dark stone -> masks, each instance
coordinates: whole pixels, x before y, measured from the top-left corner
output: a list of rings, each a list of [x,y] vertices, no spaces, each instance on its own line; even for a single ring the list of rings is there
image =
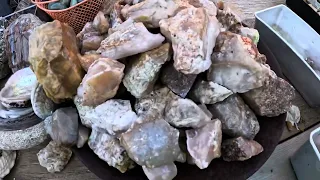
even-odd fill
[[[255,156],[259,154],[263,151],[263,147],[257,142],[253,140],[248,140],[242,137],[237,137],[239,138],[235,138],[226,140],[222,143],[222,154],[223,160],[228,161],[242,161],[250,159],[253,156]]]
[[[221,102],[208,106],[208,110],[213,114],[213,118],[217,118],[221,120],[222,124],[222,132],[230,136],[235,137],[242,136],[248,139],[253,139],[259,131],[260,127],[256,117],[252,110],[247,106],[239,95],[235,94],[236,95],[229,96],[228,98]]]
[[[186,96],[190,90],[197,76],[196,74],[187,74],[189,75],[180,72],[175,69],[172,63],[168,63],[162,70],[160,78],[163,84],[165,84],[168,88],[181,97],[186,97]]]

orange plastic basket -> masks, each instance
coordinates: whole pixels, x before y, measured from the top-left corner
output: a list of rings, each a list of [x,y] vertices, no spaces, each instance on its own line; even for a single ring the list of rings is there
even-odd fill
[[[94,18],[98,12],[104,0],[84,0],[81,2],[73,6],[66,9],[60,10],[51,10],[47,9],[48,4],[51,2],[56,2],[59,0],[40,1],[42,0],[31,0],[33,3],[37,5],[37,7],[44,11],[48,14],[54,19],[69,24],[74,30],[77,35],[82,29],[87,22],[93,21]]]

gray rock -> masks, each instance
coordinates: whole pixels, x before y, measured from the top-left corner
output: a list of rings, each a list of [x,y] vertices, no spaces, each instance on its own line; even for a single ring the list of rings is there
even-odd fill
[[[261,116],[265,116],[272,117],[277,116],[286,112],[290,109],[293,100],[295,96],[295,89],[286,81],[274,75],[270,79],[268,83],[261,87],[256,89],[251,90],[243,94],[243,97],[246,102],[255,112],[257,114]]]
[[[158,77],[158,75],[162,66],[165,62],[170,60],[171,56],[170,49],[171,47],[169,43],[166,43],[158,48],[145,52],[131,58],[129,63],[126,67],[126,72],[123,81],[124,85],[131,94],[137,98],[139,98],[148,94],[153,90],[153,87]]]
[[[142,167],[143,170],[145,174],[148,178],[150,180],[172,180],[177,174],[177,168],[175,164],[173,163],[169,163],[171,164],[168,164],[153,168],[149,168],[145,166]]]
[[[165,121],[162,119],[158,119],[160,120],[151,121],[139,124],[135,124],[131,129],[126,132],[122,134],[120,139],[121,143],[127,151],[130,158],[134,160],[137,164],[151,168],[160,166],[171,163],[180,158],[178,158],[181,154],[181,152],[178,141],[179,137],[179,131],[171,126]]]
[[[222,146],[222,154],[223,160],[228,161],[243,161],[249,159],[253,156],[255,156],[262,152],[263,151],[263,147],[257,142],[253,140],[248,140],[242,137],[238,137],[236,138],[230,139],[223,141]]]
[[[46,129],[49,135],[51,136],[52,140],[59,144],[66,146],[72,146],[76,144],[77,143],[78,135],[78,117],[77,110],[74,108],[69,107],[67,108],[62,108],[58,109],[53,113],[52,118],[52,123],[50,124],[46,124]]]
[[[223,86],[235,93],[244,93],[252,89],[258,88],[262,86],[268,79],[268,75],[271,71],[269,67],[263,63],[259,62],[260,57],[257,47],[253,43],[251,39],[240,35],[229,32],[223,32],[218,35],[215,50],[212,54],[212,64],[207,74],[207,79]]]
[[[229,96],[233,94],[232,91],[231,91],[224,87],[219,85],[219,84],[209,81],[197,81],[190,91],[190,97],[193,101],[202,103],[203,104],[214,104],[217,102],[223,101],[225,99]]]
[[[160,113],[158,114],[163,115],[166,104],[169,97],[170,90],[166,87],[155,87],[155,89],[149,94],[139,99],[136,99],[135,106],[135,111],[136,111],[138,116],[140,116],[147,113],[151,108],[155,109]]]
[[[175,69],[172,63],[171,63],[162,68],[162,72],[160,76],[161,82],[166,85],[169,89],[181,97],[185,98],[191,88],[196,79],[197,75],[195,74],[185,74],[180,72]]]
[[[134,162],[130,159],[125,150],[120,144],[119,140],[115,137],[108,134],[104,131],[100,129],[93,129],[89,138],[88,144],[90,148],[94,151],[94,153],[98,155],[100,159],[101,159],[108,163],[108,165],[116,168],[121,172],[123,173],[130,169],[134,167]]]
[[[105,130],[112,135],[116,135],[124,132],[128,130],[132,124],[137,120],[137,115],[132,110],[131,105],[129,100],[111,99],[107,101],[102,104],[95,107],[89,106],[83,106],[81,102],[83,101],[80,98],[76,96],[74,100],[77,107],[82,124],[90,128],[97,127]]]
[[[82,148],[87,141],[88,141],[89,137],[89,129],[81,125],[79,125],[78,133],[77,148]]]
[[[6,56],[5,51],[5,47],[4,32],[5,28],[3,24],[5,23],[1,23],[0,26],[0,79],[2,79],[8,75],[10,73],[11,69],[9,67],[8,57]]]
[[[258,132],[259,132],[260,128],[259,124],[255,115],[252,111],[244,102],[239,95],[233,95],[228,97],[228,98],[221,102],[208,106],[209,111],[213,114],[214,118],[218,118],[222,123],[222,132],[230,136],[235,137],[242,136],[248,139],[253,139]]]
[[[37,154],[38,160],[41,166],[45,167],[47,170],[47,171],[51,173],[58,172],[62,171],[69,161],[72,155],[72,153],[71,149],[67,148],[57,144],[56,142],[52,141],[46,146],[46,147],[40,150]]]
[[[37,84],[34,88],[31,93],[31,102],[34,113],[40,118],[43,119],[47,118],[47,117],[52,115],[56,107],[54,102],[49,98],[46,95],[43,89],[42,84],[41,86],[38,82]]]
[[[217,119],[209,122],[204,126],[198,129],[186,130],[187,140],[187,145],[188,151],[196,165],[201,169],[203,169],[207,168],[212,160],[221,156],[221,148],[222,136],[221,121]]]
[[[165,111],[165,120],[175,127],[189,127],[196,128],[200,127],[204,125],[208,122],[211,121],[212,116],[208,110],[206,110],[206,107],[200,106],[200,107],[192,101],[188,99],[176,98],[175,98],[168,102],[166,106]]]

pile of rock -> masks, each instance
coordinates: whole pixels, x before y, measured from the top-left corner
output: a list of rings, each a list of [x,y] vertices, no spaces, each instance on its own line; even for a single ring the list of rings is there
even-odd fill
[[[78,123],[78,113],[82,124],[92,130],[88,142],[89,147],[103,160],[123,173],[132,168],[137,164],[141,166],[149,179],[171,179],[177,175],[177,169],[173,161],[192,163],[202,169],[207,168],[213,159],[222,157],[225,161],[244,161],[262,152],[264,148],[254,139],[260,128],[256,115],[272,117],[287,112],[294,96],[294,89],[290,84],[275,75],[266,63],[266,57],[257,51],[258,34],[256,30],[243,27],[235,14],[226,7],[221,6],[217,9],[215,4],[208,0],[195,1],[181,0],[147,0],[140,2],[120,1],[114,5],[110,15],[99,12],[94,21],[87,24],[77,37],[68,25],[55,21],[40,26],[30,35],[29,59],[31,66],[45,94],[54,102],[58,104],[72,98],[77,109],[72,107],[60,108],[47,117],[46,129],[53,141],[38,154],[40,164],[46,167],[51,172],[60,171],[70,158],[71,152],[68,147],[75,145],[81,148],[88,138],[89,131]],[[231,138],[221,142],[224,135]],[[185,136],[186,140],[178,141],[180,136]],[[149,31],[162,33],[154,34]]]

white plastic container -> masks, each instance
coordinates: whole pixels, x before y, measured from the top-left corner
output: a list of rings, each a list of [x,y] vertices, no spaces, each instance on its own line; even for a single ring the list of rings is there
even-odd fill
[[[309,141],[308,141],[303,145],[300,148],[290,159],[294,170],[296,175],[299,180],[320,180],[320,153],[318,148],[316,147],[315,140],[316,137],[320,138],[320,127],[317,128],[310,133]]]

